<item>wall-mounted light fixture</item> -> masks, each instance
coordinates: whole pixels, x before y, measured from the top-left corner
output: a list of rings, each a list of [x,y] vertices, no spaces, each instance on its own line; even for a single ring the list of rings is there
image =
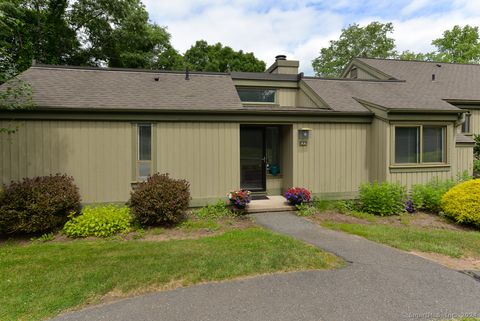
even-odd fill
[[[298,131],[298,135],[299,145],[302,146],[307,146],[308,144],[308,140],[310,135],[311,129],[309,128],[300,128]]]

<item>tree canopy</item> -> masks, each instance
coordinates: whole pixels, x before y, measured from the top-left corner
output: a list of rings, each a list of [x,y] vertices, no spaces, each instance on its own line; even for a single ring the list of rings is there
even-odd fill
[[[320,55],[312,61],[313,68],[318,76],[327,77],[334,77],[340,75],[345,66],[355,57],[363,57],[386,58],[395,56],[395,40],[389,36],[393,31],[393,23],[387,23],[373,22],[362,28],[357,24],[353,24],[343,29],[338,40],[331,40],[329,47],[320,49]]]
[[[192,70],[213,71],[240,70],[245,71],[264,71],[265,63],[255,58],[253,54],[235,50],[221,44],[209,45],[204,41],[199,41],[188,50],[184,57],[171,45],[170,36],[166,28],[150,22],[148,13],[141,0],[0,0],[0,40],[2,57],[0,63],[10,61],[9,65],[14,65],[16,71],[22,71],[29,67],[33,58],[39,63],[139,68],[170,70],[184,69],[188,65]]]
[[[394,58],[404,60],[436,61],[458,63],[480,63],[480,43],[479,28],[467,25],[463,27],[458,26],[454,26],[451,30],[447,30],[443,33],[443,37],[433,40],[431,44],[435,47],[435,51],[424,53],[415,52],[408,50],[398,53],[394,39],[389,36],[393,31],[393,23],[386,23],[373,22],[364,27],[354,24],[342,30],[341,37],[337,40],[332,40],[329,47],[321,49],[319,57],[315,58],[312,63],[314,70],[318,76],[327,77],[336,77],[340,75],[343,70],[352,59],[356,57],[381,58]]]
[[[466,25],[463,28],[457,25],[450,30],[446,30],[443,34],[444,37],[433,40],[432,43],[436,48],[436,53],[434,51],[435,59],[441,61],[457,63],[480,63],[480,43],[479,28]]]
[[[238,71],[263,72],[266,68],[265,62],[257,59],[253,53],[245,53],[241,50],[239,51],[235,51],[231,48],[227,46],[223,46],[220,42],[210,46],[206,41],[201,40],[196,42],[193,46],[185,52],[184,57],[186,66],[195,71],[212,71],[217,72]]]

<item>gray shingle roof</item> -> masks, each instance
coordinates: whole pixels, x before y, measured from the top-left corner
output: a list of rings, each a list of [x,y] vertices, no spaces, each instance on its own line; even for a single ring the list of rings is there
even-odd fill
[[[425,110],[458,111],[458,108],[427,92],[425,93],[418,92],[412,85],[407,82],[399,81],[383,81],[341,80],[305,78],[304,81],[310,87],[334,110],[346,112],[355,111],[365,111],[367,110],[358,100],[366,101],[389,109],[416,110],[420,109]]]
[[[357,60],[385,73],[400,81],[373,81],[305,79],[306,83],[335,110],[348,111],[365,109],[355,98],[382,106],[388,109],[455,111],[460,109],[446,102],[452,100],[480,100],[480,65],[466,64],[456,64],[415,61],[405,61],[385,59],[379,59],[357,58]],[[432,82],[432,74],[435,74],[435,80]]]
[[[32,67],[19,76],[32,85],[34,102],[38,107],[51,108],[118,110],[231,110],[286,110],[284,106],[243,106],[237,93],[233,79],[293,81],[299,80],[309,87],[335,112],[368,112],[367,108],[358,101],[364,101],[390,109],[445,111],[457,112],[459,109],[444,100],[480,100],[480,65],[440,64],[429,62],[404,61],[360,58],[360,61],[401,80],[380,80],[325,79],[310,77],[300,78],[296,75],[234,72],[230,74],[224,73],[190,73],[190,80],[185,80],[185,73],[135,70],[39,66]],[[310,111],[300,107],[295,109],[299,113]],[[430,80],[433,72],[436,76],[434,81]]]
[[[411,91],[418,96],[425,94],[447,100],[480,100],[480,65],[476,64],[460,64],[418,61],[406,61],[387,59],[379,59],[357,58],[360,61],[384,72],[398,79],[406,80]],[[432,74],[435,74],[435,81],[432,81]]]
[[[20,78],[30,83],[33,89],[33,98],[36,105],[40,107],[59,108],[79,108],[131,110],[151,110],[155,109],[166,110],[181,110],[185,109],[196,110],[241,109],[242,105],[232,80],[228,74],[205,74],[192,73],[189,80],[185,80],[185,73],[113,70],[47,67],[33,67],[21,74]],[[157,76],[159,81],[154,80]]]

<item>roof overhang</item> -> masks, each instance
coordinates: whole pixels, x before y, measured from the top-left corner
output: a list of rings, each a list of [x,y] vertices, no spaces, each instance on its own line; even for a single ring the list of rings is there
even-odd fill
[[[373,113],[375,114],[375,117],[388,121],[428,121],[456,121],[460,118],[462,114],[468,112],[460,109],[430,109],[408,108],[401,109],[397,108],[393,109],[370,102],[354,97],[352,97]]]
[[[17,120],[105,120],[128,121],[168,121],[209,122],[233,122],[276,123],[311,122],[361,123],[371,123],[373,119],[373,114],[369,112],[339,112],[320,110],[288,110],[284,111],[278,110],[255,110],[249,109],[227,110],[133,110],[83,109],[38,108],[33,110],[28,110],[7,112],[0,114],[0,119]]]

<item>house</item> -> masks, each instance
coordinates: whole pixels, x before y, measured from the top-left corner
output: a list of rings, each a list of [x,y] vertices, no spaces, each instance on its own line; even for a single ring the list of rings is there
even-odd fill
[[[229,191],[241,188],[270,195],[280,194],[291,186],[307,187],[315,195],[331,199],[354,198],[361,183],[377,181],[397,181],[409,186],[426,182],[434,177],[447,178],[454,177],[465,171],[472,172],[473,158],[472,132],[480,133],[480,65],[463,65],[442,63],[372,59],[354,59],[345,70],[341,79],[326,79],[304,76],[298,73],[299,62],[278,55],[272,66],[265,73],[208,73],[50,66],[35,65],[18,76],[32,85],[35,108],[31,110],[3,111],[0,115],[1,125],[14,124],[20,127],[14,135],[0,135],[0,160],[1,184],[27,177],[60,172],[74,176],[85,203],[110,202],[124,202],[128,199],[132,184],[143,180],[154,172],[169,173],[172,177],[187,179],[191,184],[192,206],[202,205],[224,197]]]

